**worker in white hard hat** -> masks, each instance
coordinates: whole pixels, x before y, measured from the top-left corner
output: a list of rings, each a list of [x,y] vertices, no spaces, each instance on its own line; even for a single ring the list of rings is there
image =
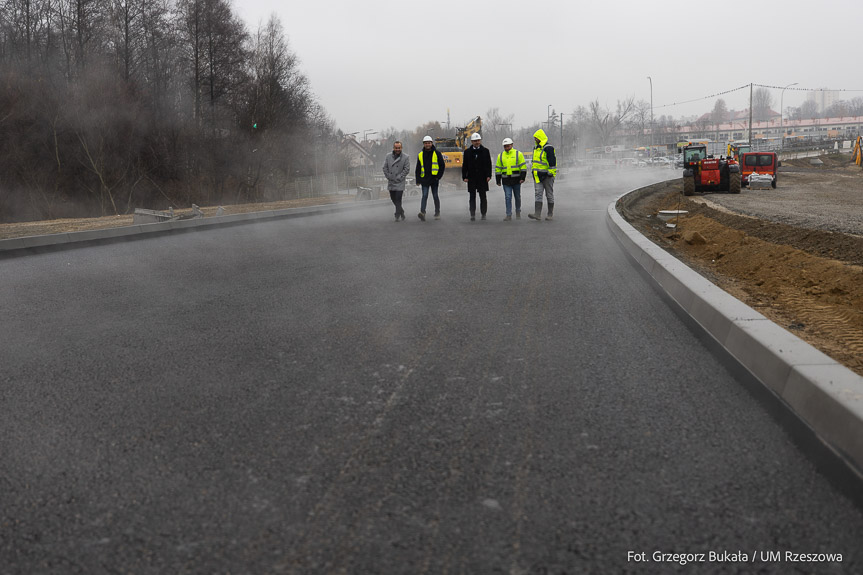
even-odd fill
[[[438,192],[440,180],[444,174],[445,168],[443,155],[435,148],[433,138],[427,135],[423,139],[423,149],[419,152],[415,172],[416,183],[421,185],[422,191],[421,207],[418,217],[421,221],[425,221],[426,210],[429,191],[431,190],[435,207],[435,220],[440,220],[440,202]]]
[[[471,221],[475,221],[476,203],[476,195],[479,194],[481,219],[485,221],[487,210],[487,193],[489,188],[488,184],[492,176],[492,164],[489,150],[482,145],[480,133],[474,133],[471,137],[471,146],[464,150],[462,166],[462,180],[467,183],[470,196],[469,202],[470,216]]]
[[[525,180],[527,175],[526,162],[524,155],[513,147],[513,140],[507,136],[502,143],[504,150],[497,157],[495,168],[495,175],[497,186],[503,185],[505,197],[506,213],[504,221],[512,221],[512,197],[515,197],[516,218],[521,219],[521,185]]]

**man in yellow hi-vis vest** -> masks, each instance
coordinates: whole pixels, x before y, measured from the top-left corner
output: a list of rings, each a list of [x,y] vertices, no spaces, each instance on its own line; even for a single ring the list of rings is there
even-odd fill
[[[421,221],[425,221],[426,209],[429,191],[431,190],[435,207],[435,219],[440,220],[440,202],[438,193],[439,183],[445,171],[444,159],[441,153],[435,148],[433,139],[428,135],[423,138],[423,148],[419,153],[415,173],[416,183],[420,185],[422,190],[421,209],[417,216]]]
[[[521,184],[525,181],[527,174],[525,155],[513,148],[513,140],[507,136],[502,143],[504,151],[498,155],[495,167],[496,182],[498,186],[503,185],[505,195],[506,215],[503,221],[512,221],[512,196],[515,196],[516,219],[521,218]]]
[[[533,134],[536,145],[533,152],[532,170],[535,188],[535,214],[528,214],[528,217],[537,221],[541,220],[541,215],[544,191],[548,202],[548,209],[546,220],[553,220],[554,198],[554,182],[557,171],[557,166],[554,148],[548,144],[548,138],[543,130],[539,129]]]

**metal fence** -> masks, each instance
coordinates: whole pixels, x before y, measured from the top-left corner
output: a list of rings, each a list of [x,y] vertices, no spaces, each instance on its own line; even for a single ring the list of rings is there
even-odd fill
[[[337,172],[297,178],[285,184],[280,191],[278,199],[287,200],[316,197],[341,194],[350,195],[356,194],[358,188],[366,185],[366,181],[362,174],[351,172]]]

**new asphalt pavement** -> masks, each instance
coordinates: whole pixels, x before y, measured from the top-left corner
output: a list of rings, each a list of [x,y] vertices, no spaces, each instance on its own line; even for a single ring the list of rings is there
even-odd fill
[[[657,179],[646,171],[625,177],[558,181],[555,221],[503,220],[503,194],[493,187],[488,221],[468,221],[466,194],[445,195],[441,221],[418,221],[418,199],[407,200],[408,221],[394,223],[390,206],[150,237],[0,260],[0,568],[2,573],[722,573],[851,573],[863,571],[863,511],[745,380],[649,282],[607,229],[605,208],[620,194]],[[533,207],[533,190],[525,185],[523,217]]]

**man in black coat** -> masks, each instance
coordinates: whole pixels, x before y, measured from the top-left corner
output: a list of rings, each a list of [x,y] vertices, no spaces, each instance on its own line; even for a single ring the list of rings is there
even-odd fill
[[[474,133],[471,137],[472,146],[463,151],[462,173],[463,181],[467,183],[470,196],[469,204],[471,221],[475,221],[476,203],[476,196],[479,192],[480,200],[480,211],[482,220],[486,220],[487,204],[487,193],[489,189],[489,182],[492,176],[492,163],[489,150],[481,145],[481,137],[479,133]]]

